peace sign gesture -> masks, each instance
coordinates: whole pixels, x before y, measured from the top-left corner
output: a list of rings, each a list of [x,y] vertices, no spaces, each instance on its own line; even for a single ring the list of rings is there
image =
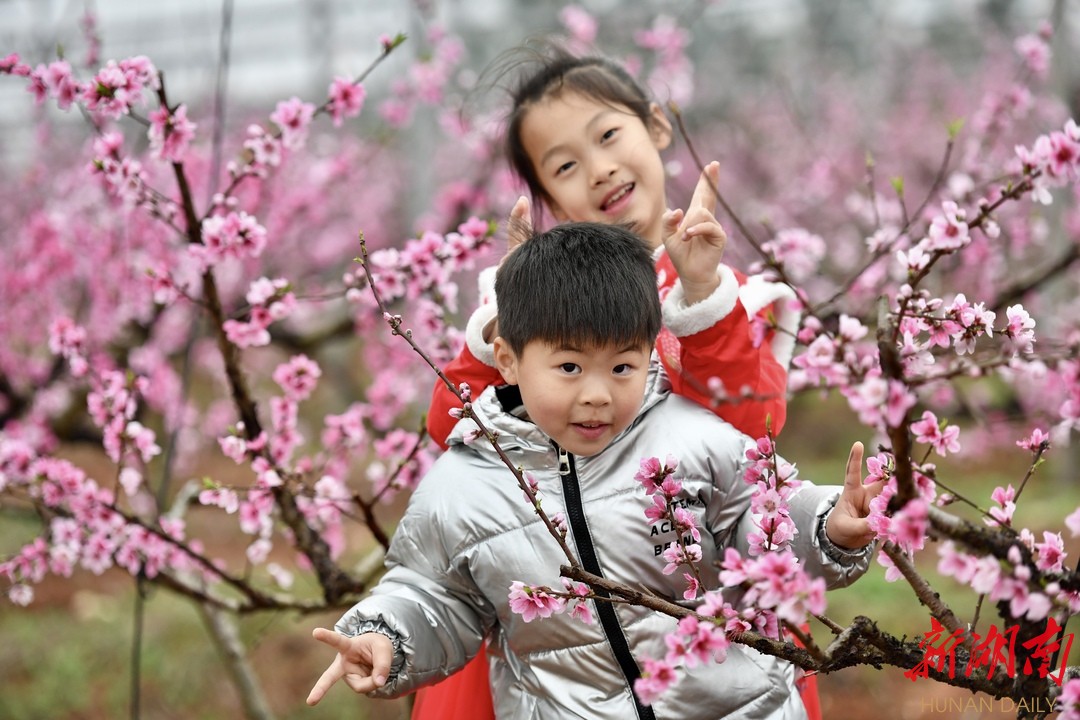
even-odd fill
[[[342,679],[355,692],[363,694],[369,693],[386,684],[393,658],[393,646],[389,638],[380,633],[367,633],[350,638],[333,631],[317,627],[313,632],[313,637],[335,649],[338,654],[313,687],[307,699],[307,705],[315,706],[337,681]]]
[[[663,218],[663,242],[683,286],[687,304],[692,304],[708,297],[720,285],[716,270],[722,259],[727,239],[726,233],[714,216],[717,198],[712,188],[718,183],[719,164],[714,160],[705,166],[697,184],[686,212],[678,209],[668,211]]]
[[[870,511],[870,501],[883,490],[884,484],[880,479],[869,484],[864,484],[862,473],[862,464],[864,449],[861,442],[856,442],[852,446],[847,463],[843,491],[827,521],[826,532],[828,537],[834,544],[847,549],[861,548],[873,541],[877,535],[866,519]]]

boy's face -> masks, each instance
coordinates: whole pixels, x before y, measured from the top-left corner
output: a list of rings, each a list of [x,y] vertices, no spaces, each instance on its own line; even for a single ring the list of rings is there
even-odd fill
[[[600,452],[635,419],[643,400],[652,345],[625,347],[610,345],[598,347],[555,347],[541,341],[534,341],[527,344],[520,355],[516,355],[500,336],[494,340],[496,362],[506,383],[518,385],[529,419],[567,451],[576,455],[589,456]]]
[[[558,220],[628,223],[655,249],[662,240],[662,216],[666,209],[665,174],[660,152],[671,140],[671,127],[659,107],[654,105],[651,129],[628,109],[612,106],[573,91],[539,101],[523,118],[520,131],[522,144],[550,201],[550,209]]]

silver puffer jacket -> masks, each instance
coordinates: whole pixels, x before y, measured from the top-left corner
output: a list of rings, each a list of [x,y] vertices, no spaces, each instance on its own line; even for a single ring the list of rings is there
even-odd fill
[[[680,674],[678,682],[648,710],[637,706],[626,675],[637,671],[631,658],[661,658],[667,653],[663,637],[676,626],[672,618],[633,606],[594,603],[595,623],[585,624],[565,614],[526,622],[509,610],[508,595],[512,581],[561,589],[559,566],[567,560],[486,440],[463,446],[462,434],[476,425],[466,419],[453,431],[450,450],[435,463],[418,487],[396,532],[387,557],[388,571],[373,592],[342,616],[336,630],[348,636],[374,630],[390,635],[396,650],[390,681],[374,695],[393,698],[449,676],[475,655],[489,635],[490,677],[497,717],[510,720],[578,718],[624,720],[636,717],[692,719],[806,717],[794,685],[792,665],[733,644],[723,664],[710,663]],[[685,506],[695,514],[702,536],[702,575],[716,583],[714,565],[728,545],[745,552],[745,535],[750,528],[749,487],[742,479],[749,438],[690,401],[667,393],[662,371],[654,371],[639,418],[606,449],[592,457],[562,457],[549,438],[534,425],[504,411],[492,387],[479,396],[474,406],[488,426],[499,431],[500,444],[514,463],[537,478],[547,515],[565,511],[570,527],[567,542],[588,569],[591,564],[608,578],[648,590],[685,605],[682,571],[664,576],[661,552],[675,535],[648,524],[643,511],[651,504],[634,476],[643,457],[677,457]],[[820,527],[838,495],[838,488],[804,484],[790,504],[799,531],[794,547],[810,572],[824,577],[830,587],[845,586],[866,571],[872,548],[849,554],[830,544]]]

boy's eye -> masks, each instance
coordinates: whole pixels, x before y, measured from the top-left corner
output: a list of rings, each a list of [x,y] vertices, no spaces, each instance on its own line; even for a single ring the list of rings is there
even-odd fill
[[[574,374],[578,372],[579,368],[577,364],[568,362],[567,363],[563,363],[558,367],[561,371],[567,374]]]
[[[628,375],[633,372],[634,368],[631,364],[625,363],[617,365],[613,368],[613,374],[622,376],[623,375]]]

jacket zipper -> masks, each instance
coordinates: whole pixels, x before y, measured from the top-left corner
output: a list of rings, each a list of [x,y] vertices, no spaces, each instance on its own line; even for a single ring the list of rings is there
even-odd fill
[[[566,516],[571,527],[580,562],[586,571],[599,576],[603,576],[588,527],[583,507],[574,458],[558,445],[553,443],[558,453],[560,474],[566,506]],[[655,720],[655,715],[651,707],[642,704],[634,692],[634,683],[640,676],[640,670],[633,656],[617,615],[614,605],[599,599],[595,604],[600,623],[613,653],[630,689],[637,716],[643,720]],[[595,589],[596,595],[602,598],[610,597],[606,591]]]

